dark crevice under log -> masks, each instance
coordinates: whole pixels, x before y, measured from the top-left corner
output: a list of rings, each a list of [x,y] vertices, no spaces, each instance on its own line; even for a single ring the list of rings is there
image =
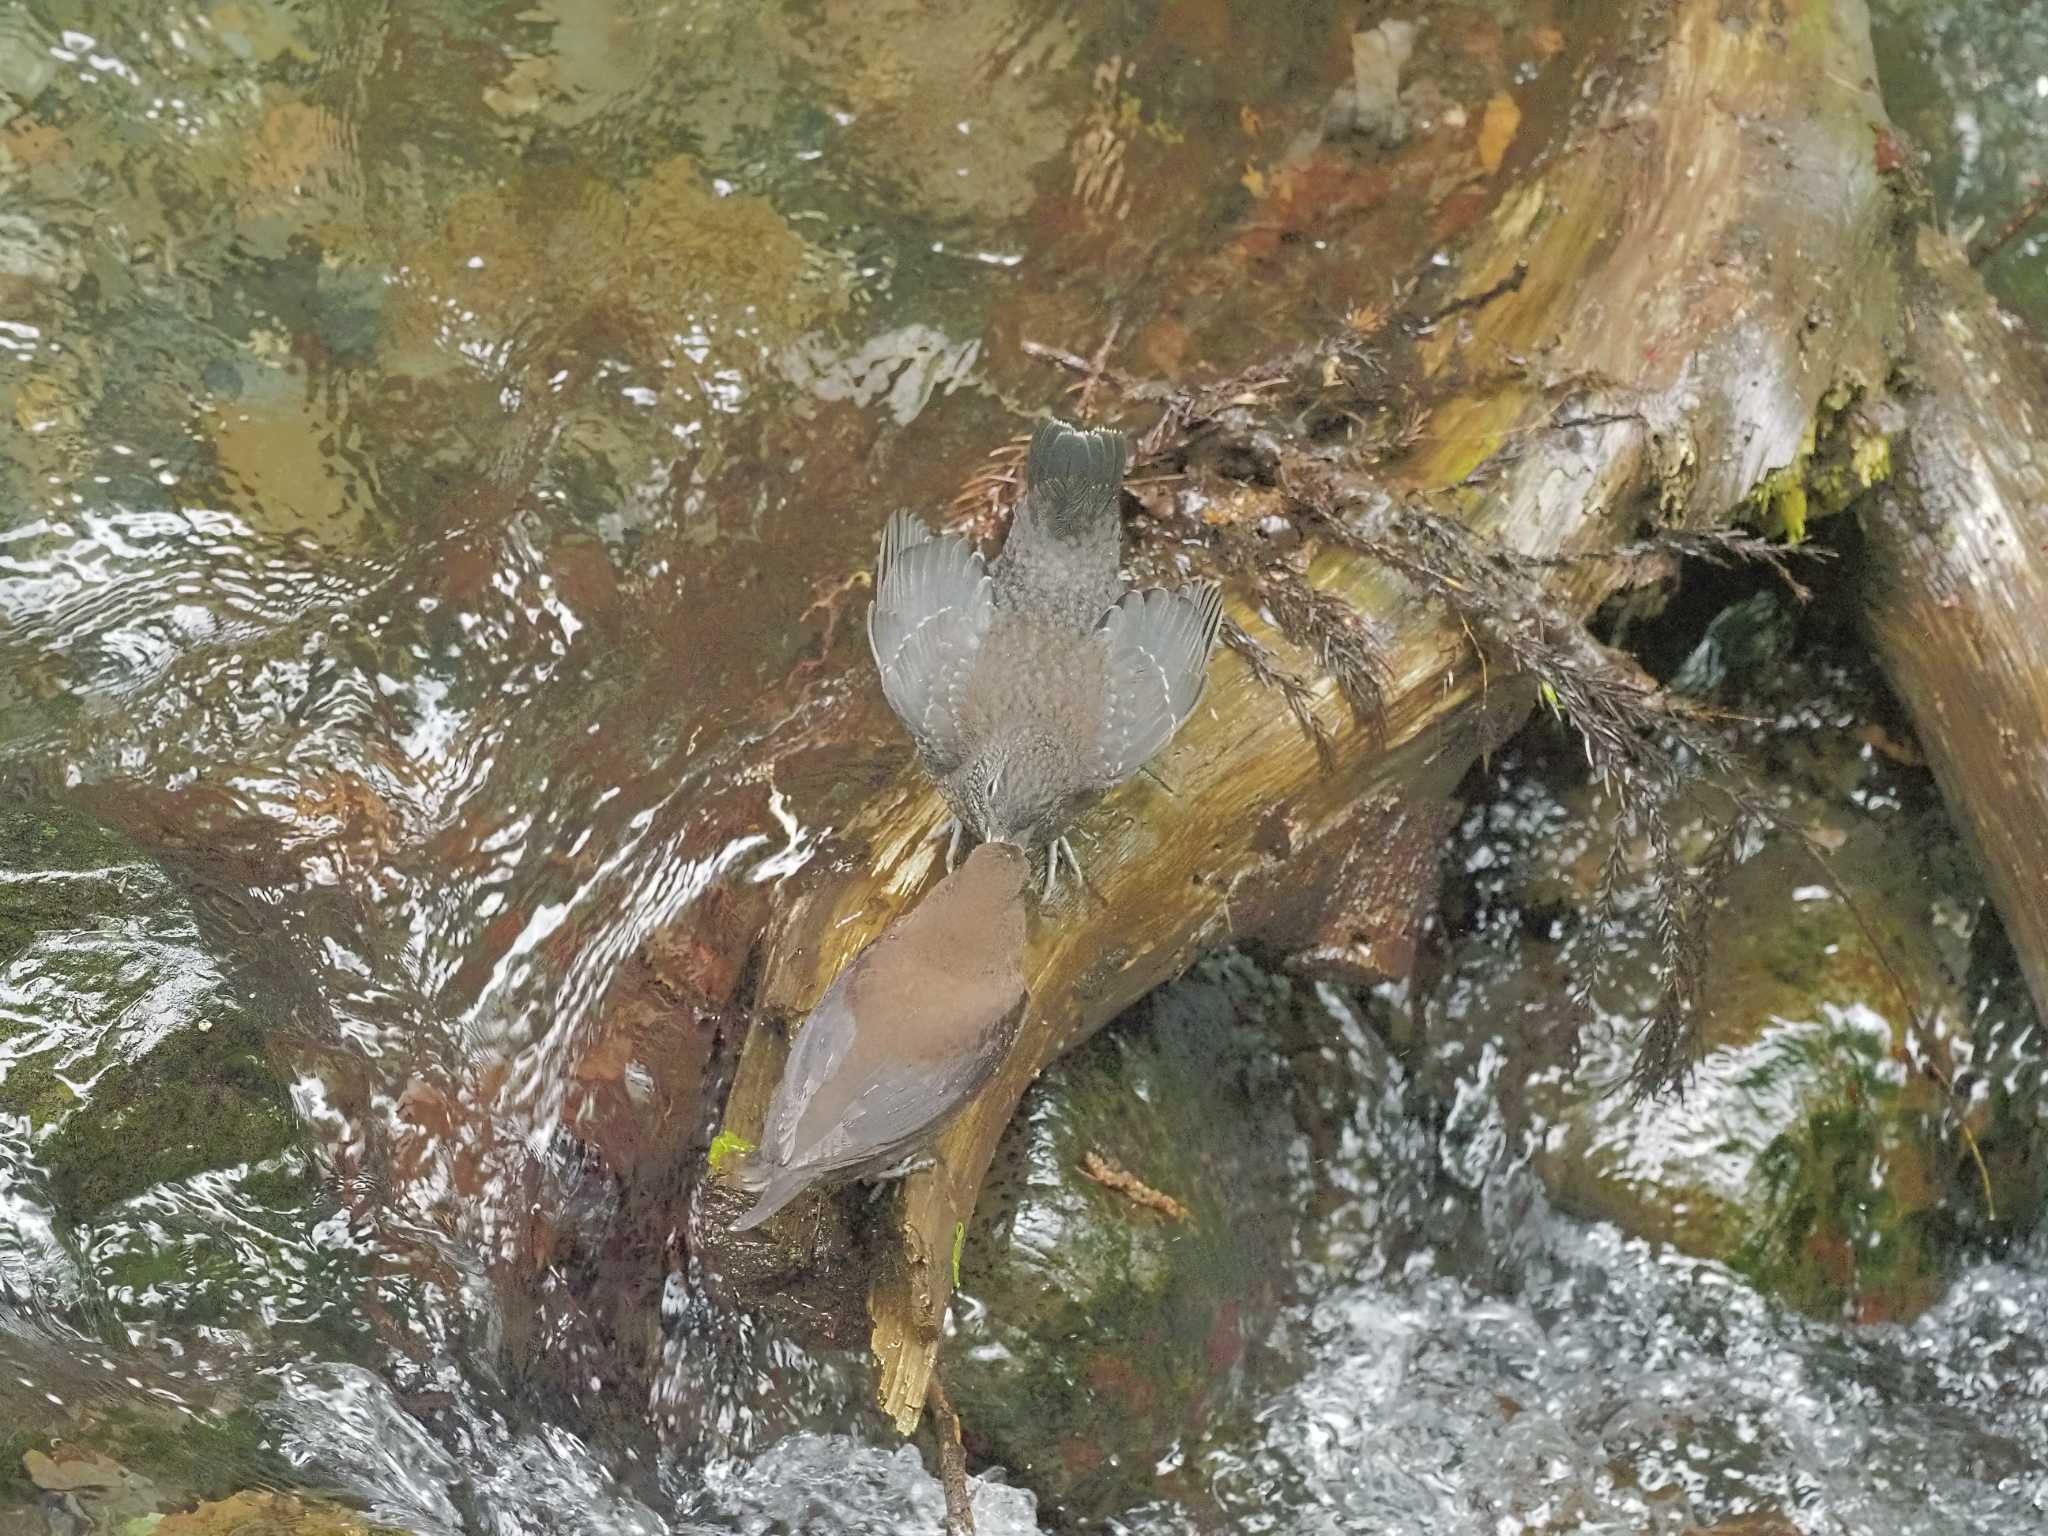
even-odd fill
[[[1509,652],[1389,563],[1367,557],[1417,505],[1461,528],[1470,545],[1558,563],[1528,577],[1541,608],[1498,614],[1500,623],[1577,624],[1630,577],[1630,563],[1587,559],[1657,530],[1724,528],[1771,501],[1812,463],[1815,429],[1853,396],[1875,410],[1903,352],[1941,337],[1907,413],[1914,467],[1871,521],[1888,560],[1917,567],[1872,608],[1887,664],[1927,732],[1944,787],[1976,831],[2038,996],[2043,995],[2043,702],[2037,581],[1994,616],[1979,550],[1951,527],[1986,476],[2002,489],[2012,526],[2040,515],[2039,473],[2022,452],[2034,405],[1942,405],[1984,387],[1971,370],[2020,367],[1986,298],[1967,271],[1940,277],[1937,297],[1923,297],[1908,222],[1875,152],[1886,132],[1861,4],[1615,0],[1608,21],[1583,20],[1587,50],[1568,89],[1577,111],[1549,140],[1516,145],[1495,207],[1457,250],[1453,282],[1418,284],[1384,333],[1428,418],[1392,466],[1284,441],[1278,501],[1336,518],[1359,538],[1310,538],[1309,582],[1371,616],[1382,644],[1382,719],[1364,722],[1233,582],[1229,614],[1250,636],[1310,677],[1327,755],[1237,654],[1219,653],[1205,702],[1161,761],[1094,812],[1076,836],[1092,890],[1066,892],[1032,925],[1032,1004],[1012,1055],[939,1143],[940,1165],[905,1182],[867,1291],[883,1410],[907,1432],[922,1412],[952,1283],[953,1256],[1003,1128],[1038,1071],[1208,947],[1250,936],[1316,952],[1348,976],[1405,967],[1404,934],[1430,860],[1413,856],[1466,767],[1524,720],[1544,681],[1504,667]],[[941,810],[908,766],[875,790],[838,834],[848,855],[834,871],[787,887],[767,941],[756,1018],[797,1021],[838,970],[932,882],[940,849],[924,837]],[[752,1139],[784,1055],[779,1029],[752,1030],[727,1104],[726,1128]],[[806,1200],[768,1230],[796,1263],[819,1207]],[[2005,673],[1944,624],[1976,623],[2014,659]],[[1951,748],[1939,700],[1976,699],[1981,714]],[[1410,876],[1374,878],[1374,852],[1384,841]],[[713,1201],[698,1241],[716,1250],[724,1205]],[[1984,791],[2006,762],[2032,789]],[[1954,670],[1982,666],[1987,681],[1957,691]],[[2016,723],[2025,755],[1997,733],[2000,719]],[[2006,821],[2032,803],[2028,828]]]

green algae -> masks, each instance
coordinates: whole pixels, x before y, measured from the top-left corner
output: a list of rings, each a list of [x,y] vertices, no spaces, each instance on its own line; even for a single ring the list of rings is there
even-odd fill
[[[743,1135],[730,1130],[721,1130],[713,1139],[708,1152],[708,1165],[714,1174],[723,1173],[729,1164],[738,1158],[742,1158],[754,1150],[754,1143]]]
[[[1909,1077],[1894,1066],[1889,1033],[1875,1034],[1831,1010],[1821,1029],[1777,1032],[1772,1059],[1741,1080],[1744,1092],[1771,1096],[1790,1078],[1802,1109],[1797,1118],[1761,1149],[1756,1161],[1762,1217],[1732,1256],[1731,1265],[1754,1284],[1805,1311],[1826,1315],[1851,1307],[1863,1318],[1916,1316],[1941,1289],[1939,1250],[1947,1225],[1939,1209],[1946,1173],[1931,1164],[1940,1142],[1941,1103],[1926,1079]]]
[[[0,967],[4,967],[41,932],[86,927],[97,917],[121,911],[125,904],[120,875],[145,867],[135,848],[109,829],[70,808],[37,805],[0,807]]]

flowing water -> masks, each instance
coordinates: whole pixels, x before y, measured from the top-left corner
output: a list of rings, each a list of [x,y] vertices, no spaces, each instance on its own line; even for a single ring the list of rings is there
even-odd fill
[[[895,505],[936,506],[1069,382],[1022,342],[1091,353],[1113,326],[1134,369],[1232,366],[1313,338],[1415,263],[1428,176],[1301,176],[1365,15],[1334,4],[671,0],[10,0],[0,15],[0,1342],[0,1530],[84,1529],[15,1469],[24,1446],[67,1433],[110,1448],[169,1501],[271,1483],[331,1492],[417,1533],[935,1529],[939,1487],[872,1415],[862,1358],[800,1347],[727,1307],[690,1260],[688,1193],[722,1045],[680,1029],[647,955],[720,890],[770,886],[823,858],[850,795],[901,750],[829,739],[833,700],[866,685],[852,573]],[[1113,1529],[1662,1531],[1772,1503],[1813,1531],[2036,1531],[2048,1520],[2048,1250],[1980,1261],[1917,1323],[1853,1329],[1788,1316],[1718,1271],[1550,1214],[1479,1110],[1460,1135],[1427,1128],[1345,998],[1330,993],[1331,1025],[1366,1085],[1328,1180],[1343,1198],[1239,1433],[1203,1453],[1209,1510],[1130,1509]],[[1493,92],[1541,91],[1572,11],[1475,3],[1425,27],[1406,134],[1467,133]],[[991,1476],[978,1489],[982,1531],[1039,1529],[1034,1497]],[[101,1481],[86,1507],[129,1519],[157,1506],[146,1488]]]

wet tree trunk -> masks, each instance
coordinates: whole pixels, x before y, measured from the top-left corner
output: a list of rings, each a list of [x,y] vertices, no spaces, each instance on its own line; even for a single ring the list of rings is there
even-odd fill
[[[1217,659],[1205,703],[1161,762],[1094,813],[1077,838],[1093,892],[1065,895],[1036,917],[1030,961],[1032,1006],[1013,1054],[940,1143],[941,1165],[906,1182],[867,1295],[882,1407],[907,1432],[921,1414],[952,1284],[955,1249],[1004,1126],[1041,1068],[1211,945],[1257,936],[1353,974],[1405,970],[1450,791],[1472,761],[1569,680],[1637,688],[1578,626],[1608,595],[1644,574],[1641,562],[1599,558],[1652,534],[1801,521],[1898,468],[1868,517],[1888,579],[1872,588],[1871,618],[1891,674],[1921,723],[1945,790],[1976,837],[2038,999],[2048,998],[2048,682],[2042,626],[2043,491],[2026,442],[2048,396],[1978,284],[1916,229],[1880,102],[1861,0],[1616,0],[1608,26],[1585,19],[1568,120],[1516,143],[1492,211],[1461,244],[1450,279],[1421,281],[1382,333],[1428,404],[1428,430],[1385,470],[1367,455],[1281,439],[1275,486],[1256,493],[1308,534],[1310,587],[1367,615],[1380,634],[1379,717],[1355,709],[1282,632],[1302,633],[1233,583],[1228,612],[1252,644]],[[791,891],[771,925],[756,1018],[798,1020],[835,973],[931,882],[938,801],[908,768],[875,791],[843,833],[851,869]],[[752,1030],[727,1107],[727,1129],[751,1138],[783,1059],[778,1029]],[[1258,646],[1311,677],[1320,744],[1245,657]],[[801,1207],[771,1232],[786,1267],[803,1267]],[[1180,400],[1181,415],[1230,431],[1235,407]],[[1459,595],[1495,576],[1480,623]]]
[[[2048,472],[2036,446],[2048,421],[2048,379],[2036,343],[1992,304],[1954,246],[1923,228],[1904,262],[1911,278],[1906,363],[1887,417],[1899,436],[1899,476],[1859,509],[1871,542],[1865,609],[1887,676],[1906,704],[1942,793],[1973,846],[2014,945],[2038,1012],[2048,1018]]]

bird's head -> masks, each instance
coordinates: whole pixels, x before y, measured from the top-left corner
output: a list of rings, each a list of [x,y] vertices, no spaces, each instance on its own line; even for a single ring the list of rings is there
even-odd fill
[[[965,771],[962,793],[971,827],[985,840],[1007,842],[1032,851],[1046,847],[1076,819],[1092,797],[1094,787],[1083,770],[1078,751],[1043,731],[1021,731],[1008,734],[976,756]]]

